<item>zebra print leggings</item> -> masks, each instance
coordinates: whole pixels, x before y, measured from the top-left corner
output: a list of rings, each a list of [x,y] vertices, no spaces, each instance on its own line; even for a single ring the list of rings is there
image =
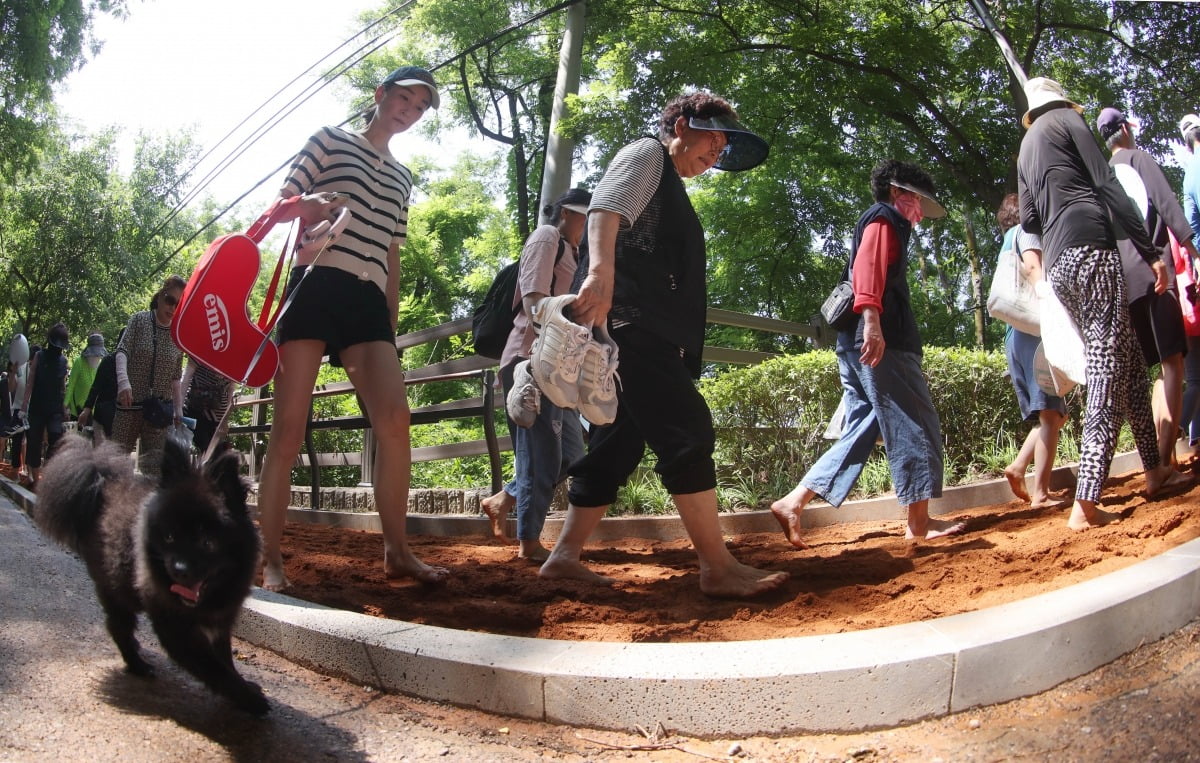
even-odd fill
[[[1075,499],[1097,502],[1108,474],[1123,417],[1128,419],[1144,467],[1147,471],[1158,466],[1160,461],[1149,393],[1149,379],[1135,333],[1130,324],[1125,285],[1118,251],[1088,247],[1075,247],[1064,250],[1057,258],[1049,271],[1049,279],[1056,294],[1081,331],[1085,348],[1086,405]]]

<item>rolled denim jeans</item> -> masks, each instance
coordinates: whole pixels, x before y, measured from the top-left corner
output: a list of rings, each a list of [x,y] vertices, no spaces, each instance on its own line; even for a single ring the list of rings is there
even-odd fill
[[[843,503],[856,482],[878,438],[882,434],[897,501],[904,506],[941,495],[943,483],[943,445],[939,422],[921,366],[919,354],[888,349],[879,364],[873,368],[860,363],[858,350],[839,350],[837,354],[846,418],[842,436],[810,469],[800,482],[836,507]]]

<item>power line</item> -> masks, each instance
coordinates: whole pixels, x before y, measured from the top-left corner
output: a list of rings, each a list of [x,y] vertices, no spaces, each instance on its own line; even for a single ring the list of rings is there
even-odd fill
[[[236,146],[176,204],[169,214],[147,235],[147,240],[157,235],[236,159],[243,154],[284,118],[314,95],[366,57],[380,48],[395,35],[395,31],[385,31],[366,42],[335,64],[318,80],[309,83],[304,89],[276,111],[262,124]],[[229,140],[256,115],[298,82],[316,70],[333,55],[389,18],[416,1],[408,0],[373,21],[319,59],[280,88],[223,136],[194,163],[166,193],[170,193],[183,182],[223,144]],[[208,227],[232,207],[228,207],[201,229]],[[252,188],[250,192],[265,182],[265,178]]]
[[[575,4],[583,0],[565,0],[559,3],[512,24],[476,42],[450,58],[430,68],[431,72],[439,70],[509,34]],[[156,266],[149,274],[152,278],[162,271],[183,249],[264,183],[288,165],[293,160],[290,156],[281,165],[273,170],[205,223]],[[302,99],[301,103],[350,69],[356,64],[386,44],[397,32],[391,31],[377,36],[340,62],[341,70],[335,73]],[[261,138],[285,116],[301,104],[297,103],[281,115],[283,108],[276,112],[274,121],[260,129],[248,146],[245,141],[239,145],[240,151],[227,158],[222,166],[222,170]],[[298,80],[335,52],[371,28],[416,0],[408,0],[372,23],[343,43],[295,78],[289,85]],[[151,236],[158,234],[170,219],[174,218],[196,194],[192,193],[182,202],[174,208],[166,220],[152,232]],[[368,46],[374,46],[364,53],[360,52]],[[260,106],[254,113],[264,108]]]

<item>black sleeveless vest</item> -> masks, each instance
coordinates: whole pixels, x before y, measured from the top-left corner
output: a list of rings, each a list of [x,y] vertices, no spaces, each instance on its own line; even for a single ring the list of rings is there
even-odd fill
[[[658,187],[646,209],[630,228],[618,232],[615,243],[615,275],[613,305],[609,320],[627,321],[680,348],[687,366],[695,377],[700,374],[707,311],[706,254],[703,228],[665,147],[660,144],[663,154],[663,167]]]

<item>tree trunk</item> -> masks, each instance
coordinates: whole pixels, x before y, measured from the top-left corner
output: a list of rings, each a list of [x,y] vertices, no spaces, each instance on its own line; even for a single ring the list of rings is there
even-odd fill
[[[985,332],[985,326],[984,301],[982,293],[982,273],[978,248],[978,243],[971,214],[964,215],[967,248],[969,260],[970,278],[974,317],[975,331],[975,342],[977,347],[984,348]]]

